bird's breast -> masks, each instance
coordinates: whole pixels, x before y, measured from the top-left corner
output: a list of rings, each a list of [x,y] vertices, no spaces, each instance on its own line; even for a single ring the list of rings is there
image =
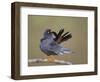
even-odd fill
[[[48,40],[44,40],[42,41],[40,46],[42,47],[40,48],[47,48],[50,44],[51,42]]]

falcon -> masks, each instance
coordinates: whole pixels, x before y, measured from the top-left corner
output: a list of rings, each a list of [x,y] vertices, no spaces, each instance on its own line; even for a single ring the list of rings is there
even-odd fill
[[[60,44],[62,43],[66,41],[66,42],[70,39],[72,38],[72,34],[69,32],[65,32],[64,34],[64,29],[60,29],[58,33],[54,31],[51,31],[51,29],[46,29],[44,33],[42,39],[41,37],[40,46],[41,51],[47,55],[47,58],[49,62],[54,62],[56,60],[54,56],[57,55],[55,56],[65,55],[73,52],[69,49],[67,48],[65,48]]]

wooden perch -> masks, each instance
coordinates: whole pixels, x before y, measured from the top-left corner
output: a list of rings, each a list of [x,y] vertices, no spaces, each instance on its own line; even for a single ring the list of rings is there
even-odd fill
[[[42,63],[40,62],[47,63],[48,61],[48,59],[38,58],[36,59],[29,59],[28,62],[31,63]],[[61,64],[68,65],[72,65],[72,62],[62,60],[58,60],[56,59],[52,62],[51,63]]]

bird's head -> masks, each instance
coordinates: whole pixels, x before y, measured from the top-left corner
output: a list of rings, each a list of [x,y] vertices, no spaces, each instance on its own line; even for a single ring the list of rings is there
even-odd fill
[[[46,29],[44,33],[44,36],[52,34],[51,33],[51,29]]]
[[[44,33],[44,37],[47,38],[51,38],[52,37],[52,33],[51,29],[46,29]]]
[[[47,34],[51,33],[51,29],[47,29],[46,28],[45,33],[49,33]]]

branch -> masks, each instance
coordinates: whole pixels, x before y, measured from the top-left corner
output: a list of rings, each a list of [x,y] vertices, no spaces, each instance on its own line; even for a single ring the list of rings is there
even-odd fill
[[[38,58],[34,59],[29,59],[28,62],[31,63],[42,63],[40,62],[47,63],[48,61],[48,59]],[[72,62],[61,60],[59,60],[55,59],[52,63],[60,64],[71,65],[72,65]]]

